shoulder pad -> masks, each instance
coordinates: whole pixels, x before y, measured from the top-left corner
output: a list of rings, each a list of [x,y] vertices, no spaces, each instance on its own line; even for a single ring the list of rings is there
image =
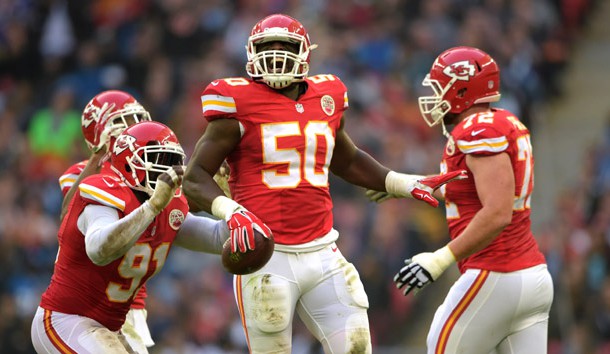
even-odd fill
[[[238,93],[237,89],[252,84],[251,80],[240,77],[234,78],[225,78],[212,81],[204,90],[201,96],[202,112],[204,117],[208,120],[224,117],[231,116],[237,112],[235,100],[235,97]]]
[[[129,188],[116,177],[111,175],[101,174],[86,177],[78,186],[80,196],[90,204],[94,204],[103,205],[115,208],[121,211],[125,211],[126,201],[128,198]]]
[[[319,75],[309,76],[306,80],[310,86],[311,85],[322,94],[328,94],[334,96],[338,99],[342,99],[342,103],[340,107],[344,110],[348,108],[349,104],[347,92],[347,88],[338,76],[331,74],[317,74]]]
[[[306,81],[308,81],[310,85],[330,86],[341,90],[348,90],[344,84],[338,76],[331,74],[319,74],[307,77]]]
[[[452,134],[456,142],[458,149],[465,154],[477,154],[490,155],[505,151],[509,145],[509,139],[510,131],[507,127],[505,115],[493,111],[475,114],[467,118],[458,125]]]
[[[71,166],[60,176],[59,181],[60,188],[62,192],[63,196],[65,196],[85,167],[88,161],[89,160],[85,160],[74,164]]]

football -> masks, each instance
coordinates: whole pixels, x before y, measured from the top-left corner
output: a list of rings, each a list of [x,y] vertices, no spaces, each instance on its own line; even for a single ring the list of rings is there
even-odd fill
[[[268,238],[264,237],[262,234],[255,230],[255,249],[246,251],[245,253],[237,252],[233,253],[231,250],[230,238],[225,241],[221,255],[223,267],[230,273],[238,275],[250,274],[260,269],[268,262],[272,255],[274,250],[274,244],[273,235]]]

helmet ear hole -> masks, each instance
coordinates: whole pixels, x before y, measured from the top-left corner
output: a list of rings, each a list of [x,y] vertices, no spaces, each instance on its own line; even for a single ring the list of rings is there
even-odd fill
[[[463,88],[459,90],[458,91],[456,95],[456,97],[461,98],[462,98],[466,95],[467,89],[468,88]]]

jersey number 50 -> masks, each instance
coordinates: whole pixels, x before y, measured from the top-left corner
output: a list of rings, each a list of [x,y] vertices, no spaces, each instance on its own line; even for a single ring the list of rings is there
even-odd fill
[[[275,168],[264,170],[262,174],[263,183],[270,188],[296,188],[304,179],[314,186],[319,187],[328,187],[328,170],[331,160],[335,142],[332,130],[328,123],[324,121],[309,121],[302,131],[298,121],[263,124],[261,130],[263,149],[263,162],[267,164],[282,165],[287,166],[286,172],[280,172]],[[304,148],[302,154],[296,147],[290,148],[278,148],[278,139],[283,137],[302,137],[304,141]],[[318,143],[318,138],[325,138],[326,146],[324,150]]]

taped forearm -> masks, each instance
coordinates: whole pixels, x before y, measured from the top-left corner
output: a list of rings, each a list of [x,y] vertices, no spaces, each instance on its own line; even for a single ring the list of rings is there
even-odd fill
[[[154,219],[157,214],[147,201],[122,219],[115,220],[109,223],[108,219],[92,213],[86,217],[89,221],[85,236],[85,244],[88,257],[97,265],[105,265],[124,255],[133,245]]]
[[[244,208],[240,204],[236,202],[232,199],[228,198],[225,196],[217,196],[213,201],[211,207],[212,216],[213,215],[224,220],[228,220],[234,212],[238,210]]]
[[[418,175],[414,175],[399,173],[394,171],[390,171],[386,176],[385,182],[386,192],[397,195],[403,197],[411,197],[411,191],[417,182],[419,180],[425,178],[425,176]]]
[[[216,254],[221,254],[224,242],[229,238],[229,231],[225,220],[216,220],[211,218],[193,215],[189,213],[179,231],[174,242],[177,245],[195,251]]]

